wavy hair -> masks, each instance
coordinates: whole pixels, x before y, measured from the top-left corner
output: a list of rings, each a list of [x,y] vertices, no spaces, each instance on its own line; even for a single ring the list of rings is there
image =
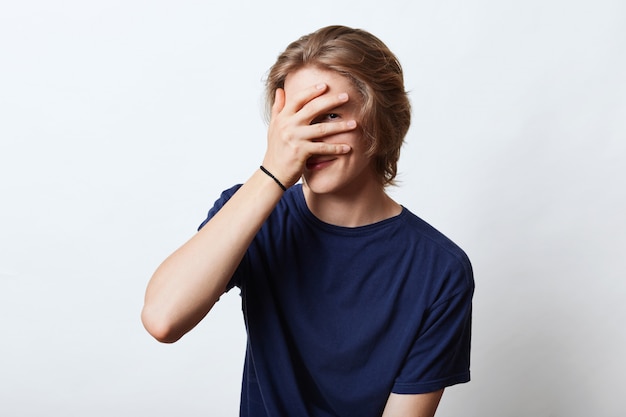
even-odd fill
[[[313,66],[334,71],[350,79],[361,97],[363,104],[358,120],[364,139],[369,142],[368,155],[374,159],[374,170],[383,186],[395,184],[400,149],[410,125],[411,115],[411,106],[405,89],[402,68],[397,58],[382,41],[367,31],[341,26],[329,26],[320,29],[289,44],[270,69],[265,83],[266,105],[266,113],[268,118],[274,101],[276,89],[283,88],[288,74],[306,66]]]

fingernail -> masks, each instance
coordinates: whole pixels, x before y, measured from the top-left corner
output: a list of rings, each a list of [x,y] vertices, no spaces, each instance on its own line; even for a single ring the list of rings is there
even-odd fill
[[[348,98],[348,94],[346,93],[342,93],[338,95],[338,98],[341,100],[347,100]]]
[[[316,89],[320,90],[324,88],[325,86],[325,84],[323,83],[318,84],[316,85]]]
[[[341,145],[341,150],[343,153],[347,153],[351,150],[350,146],[346,145]]]
[[[356,122],[357,121],[351,120],[346,123],[347,127],[352,128],[356,127]]]

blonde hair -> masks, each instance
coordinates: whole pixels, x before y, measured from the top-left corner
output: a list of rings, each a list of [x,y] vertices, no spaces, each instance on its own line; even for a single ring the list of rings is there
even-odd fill
[[[368,155],[374,158],[374,169],[383,186],[393,185],[397,172],[397,164],[400,154],[400,149],[410,125],[411,111],[410,103],[404,85],[402,68],[397,58],[382,41],[368,32],[343,26],[328,26],[302,37],[289,45],[270,69],[266,82],[266,111],[268,115],[274,102],[276,89],[283,88],[288,74],[306,66],[313,66],[334,71],[350,79],[361,96],[363,104],[358,121],[364,137],[369,143]]]

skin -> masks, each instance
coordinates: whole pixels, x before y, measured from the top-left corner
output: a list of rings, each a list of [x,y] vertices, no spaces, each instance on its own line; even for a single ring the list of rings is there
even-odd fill
[[[388,400],[384,411],[382,417],[433,417],[435,413],[444,390],[444,389],[430,393],[422,394],[391,394]]]
[[[359,128],[315,139],[318,143],[336,144],[345,143],[352,149],[346,154],[325,156],[313,155],[307,159],[302,171],[305,198],[310,209],[317,217],[326,222],[337,225],[351,227],[369,224],[397,215],[401,212],[401,207],[387,196],[382,185],[375,174],[372,159],[366,155],[367,145]],[[322,83],[328,86],[328,94],[337,94],[339,98],[346,94],[350,99],[316,116],[309,114],[302,122],[317,126],[321,129],[329,129],[336,124],[356,122],[358,111],[362,104],[358,92],[349,79],[335,72],[312,67],[306,67],[287,76],[284,91],[277,94],[277,99],[284,94],[287,100],[292,99],[297,102],[298,92],[304,90],[310,85],[318,85]],[[276,102],[277,123],[281,122],[283,116],[289,116],[293,110],[288,106],[282,106],[282,97]],[[279,139],[284,139],[284,135],[279,135]]]
[[[268,132],[266,152],[262,164],[286,186],[290,187],[302,177],[304,194],[308,206],[318,218],[328,223],[349,227],[373,223],[399,214],[402,208],[388,196],[374,174],[371,159],[365,155],[365,148],[356,118],[360,103],[358,93],[348,79],[334,72],[312,67],[305,67],[288,75],[283,89],[277,89]],[[152,336],[163,343],[173,343],[197,325],[208,313],[221,295],[251,242],[284,193],[272,179],[257,169],[228,202],[199,232],[163,261],[152,276],[147,288],[141,318],[145,327]],[[412,395],[390,394],[383,417],[403,416],[433,417],[443,390],[435,393]]]

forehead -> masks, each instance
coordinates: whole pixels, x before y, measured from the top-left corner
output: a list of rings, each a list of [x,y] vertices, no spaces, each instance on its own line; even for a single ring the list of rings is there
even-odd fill
[[[309,88],[321,83],[325,83],[328,87],[329,92],[339,93],[346,92],[354,98],[356,89],[350,79],[334,71],[315,67],[308,66],[289,73],[285,79],[284,88],[286,94],[293,93]]]

